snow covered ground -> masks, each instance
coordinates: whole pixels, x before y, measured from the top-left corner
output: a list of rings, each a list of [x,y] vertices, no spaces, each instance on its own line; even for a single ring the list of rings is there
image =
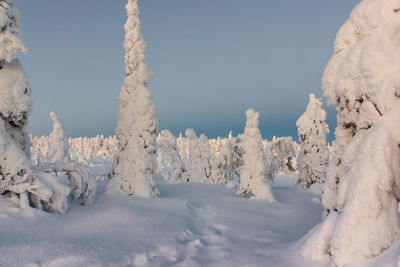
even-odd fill
[[[85,207],[72,204],[66,214],[49,214],[35,209],[23,210],[6,200],[0,197],[0,266],[7,266],[246,266],[328,266],[328,262],[311,262],[298,256],[299,239],[321,220],[322,208],[319,194],[304,191],[293,186],[298,177],[292,176],[278,176],[272,190],[277,202],[269,203],[263,201],[243,199],[236,195],[234,191],[223,186],[191,183],[177,184],[157,184],[161,194],[157,199],[131,197],[120,194],[116,195],[104,193],[106,181],[102,175],[108,171],[109,165],[92,166],[92,173],[98,184],[98,193],[92,205]],[[383,257],[389,264],[394,264],[399,246],[392,246],[392,257]],[[375,260],[374,265],[381,266],[385,262]]]

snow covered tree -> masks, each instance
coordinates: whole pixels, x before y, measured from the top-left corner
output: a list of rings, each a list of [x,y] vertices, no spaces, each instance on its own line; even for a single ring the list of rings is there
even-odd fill
[[[239,135],[231,140],[233,156],[232,161],[233,159],[233,163],[234,175],[237,175],[235,176],[240,177],[241,169],[242,169],[244,164],[243,159],[244,150],[243,146],[243,142],[244,134],[239,134]]]
[[[59,176],[66,175],[70,183],[71,192],[70,199],[78,199],[81,205],[88,205],[93,202],[97,187],[96,183],[90,175],[90,169],[75,162],[72,162],[69,153],[69,147],[63,124],[60,120],[59,115],[51,111],[50,116],[53,122],[53,130],[48,138],[48,151],[45,163],[40,166],[41,170],[45,171],[45,172]]]
[[[26,132],[28,121],[28,117],[33,109],[33,103],[31,99],[31,89],[30,85],[20,61],[16,58],[18,54],[27,52],[27,49],[19,38],[20,33],[19,26],[19,14],[16,8],[8,1],[1,0],[0,4],[0,81],[1,85],[0,90],[1,95],[0,102],[0,108],[1,116],[4,121],[6,130],[27,155],[30,156],[30,144],[29,137]]]
[[[320,100],[316,98],[314,94],[309,94],[309,103],[304,114],[298,119],[297,123],[299,139],[301,143],[301,150],[298,162],[299,176],[298,183],[302,185],[305,188],[309,188],[311,185],[316,183],[323,184],[326,178],[326,169],[327,167],[329,154],[326,143],[326,137],[329,132],[329,128],[325,121],[326,119],[326,113],[322,108],[322,104]]]
[[[37,171],[31,170],[30,155],[30,142],[29,137],[26,131],[28,123],[28,117],[33,109],[33,103],[31,99],[31,88],[23,68],[17,57],[19,53],[27,51],[23,43],[19,38],[20,33],[19,28],[19,15],[17,10],[9,1],[1,0],[0,5],[0,110],[0,194],[9,198],[23,207],[31,206],[51,212],[65,212],[68,206],[66,197],[69,195],[69,188],[63,185],[58,183],[56,177]]]
[[[199,143],[201,158],[203,164],[204,174],[207,179],[208,184],[213,182],[208,179],[211,175],[211,167],[210,163],[211,157],[210,144],[208,138],[203,134],[201,134],[199,139]]]
[[[68,141],[66,137],[64,127],[59,118],[59,115],[54,112],[50,112],[50,117],[53,122],[53,130],[49,136],[49,148],[47,152],[47,159],[49,163],[67,163],[71,161],[69,154],[69,148]]]
[[[274,137],[272,141],[267,143],[264,148],[265,153],[266,157],[266,176],[271,180],[278,174],[282,174],[290,172],[294,172],[296,169],[296,164],[297,152],[295,147],[295,143],[292,139],[292,137],[280,137],[278,138]]]
[[[128,0],[126,7],[128,17],[125,27],[126,35],[124,44],[125,50],[126,78],[119,97],[120,104],[119,109],[118,125],[116,131],[119,147],[119,151],[114,164],[109,188],[114,189],[119,189],[123,192],[130,195],[136,195],[142,197],[156,197],[159,193],[153,180],[157,168],[156,151],[156,134],[158,126],[158,122],[156,116],[156,108],[154,104],[152,95],[147,86],[152,75],[145,62],[145,50],[146,46],[140,31],[139,11],[138,7],[137,0]]]
[[[157,139],[158,151],[157,155],[158,163],[158,168],[159,172],[163,175],[164,179],[165,180],[173,183],[182,182],[183,174],[184,170],[184,165],[180,157],[177,146],[177,140],[175,136],[168,130],[163,130]]]
[[[329,104],[335,106],[338,112],[334,154],[329,166],[326,185],[324,189],[323,203],[326,210],[324,221],[313,229],[306,237],[301,252],[303,256],[319,259],[329,254],[335,266],[351,264],[353,257],[369,258],[379,254],[390,246],[399,233],[400,217],[397,211],[400,194],[400,151],[399,147],[400,141],[400,65],[400,2],[396,0],[363,0],[352,12],[350,18],[342,27],[336,37],[335,52],[328,64],[323,77],[323,89]]]
[[[218,154],[216,153],[211,156],[211,174],[210,178],[212,183],[225,185],[230,188],[237,188],[238,186],[237,182],[234,180],[235,170],[234,144],[234,139],[230,132],[228,138],[222,140],[218,137],[217,141],[219,148]]]
[[[263,200],[270,202],[274,201],[274,199],[269,186],[266,181],[265,170],[265,163],[262,140],[259,128],[259,113],[254,111],[253,109],[249,109],[246,113],[247,120],[243,140],[243,150],[244,148],[243,160],[244,164],[240,174],[240,186],[239,193],[244,197],[250,196],[251,198]]]
[[[201,156],[200,143],[198,137],[193,129],[186,129],[185,135],[187,140],[188,154],[188,159],[187,163],[188,165],[186,168],[188,175],[188,181],[190,182],[207,183],[207,178],[205,174],[205,170]]]
[[[185,133],[186,140],[187,144],[187,149],[188,153],[187,164],[186,168],[188,173],[188,180],[191,182],[205,182],[206,178],[203,171],[203,166],[201,158],[201,154],[199,140],[194,130],[192,129],[187,129]]]

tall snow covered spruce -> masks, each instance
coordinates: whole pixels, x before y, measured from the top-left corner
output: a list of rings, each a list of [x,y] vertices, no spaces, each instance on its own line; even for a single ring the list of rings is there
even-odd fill
[[[58,183],[56,177],[37,171],[32,171],[30,160],[30,141],[26,131],[28,123],[28,117],[33,109],[33,103],[31,99],[31,88],[23,68],[18,59],[16,58],[19,53],[27,51],[23,43],[19,38],[20,33],[19,28],[19,15],[17,9],[12,5],[10,1],[0,0],[0,7],[0,110],[0,194],[9,198],[23,207],[31,206],[51,212],[65,212],[68,206],[66,198],[70,191],[68,187]]]
[[[314,94],[310,94],[309,99],[309,103],[304,114],[298,119],[297,123],[299,139],[301,143],[301,149],[298,166],[299,174],[299,178],[298,183],[302,185],[305,188],[309,188],[311,185],[316,183],[323,184],[326,177],[326,172],[329,155],[326,142],[326,137],[329,132],[329,128],[325,121],[326,119],[326,112],[321,108],[322,104],[320,100],[316,98]]]
[[[260,131],[258,127],[259,125],[259,113],[254,111],[253,109],[249,109],[246,113],[247,120],[242,143],[244,152],[243,157],[243,162],[244,164],[240,174],[240,188],[238,193],[245,197],[250,196],[251,198],[263,200],[270,202],[275,201],[269,186],[266,181],[266,174],[265,157],[263,149],[262,139]]]
[[[335,53],[329,62],[323,77],[323,89],[329,103],[337,108],[338,113],[337,118],[338,123],[335,133],[336,137],[334,153],[329,166],[326,185],[324,189],[323,201],[326,219],[314,228],[306,237],[301,252],[303,256],[319,259],[329,254],[335,266],[343,266],[351,263],[353,257],[372,257],[381,253],[390,246],[400,232],[400,218],[397,210],[400,197],[400,148],[400,98],[400,0],[363,0],[352,12],[350,18],[342,27],[337,35],[335,46]]]
[[[136,195],[142,197],[156,197],[159,193],[153,180],[155,174],[157,169],[156,150],[156,134],[158,126],[158,122],[156,116],[156,108],[154,104],[152,95],[147,86],[152,75],[145,62],[145,50],[146,46],[140,31],[139,11],[138,7],[137,0],[128,0],[126,7],[128,17],[125,27],[126,35],[124,44],[125,50],[126,78],[119,97],[120,106],[119,110],[118,125],[116,131],[119,144],[119,152],[116,158],[111,176],[110,188],[118,188],[123,192],[130,195]]]

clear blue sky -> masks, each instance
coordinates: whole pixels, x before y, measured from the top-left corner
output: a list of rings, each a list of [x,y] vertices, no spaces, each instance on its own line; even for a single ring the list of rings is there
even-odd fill
[[[273,136],[293,136],[297,139],[296,120],[304,111],[308,101],[308,94],[312,92],[321,97],[321,77],[325,66],[333,51],[333,44],[336,33],[359,1],[351,0],[250,0],[246,1],[240,0],[142,0],[138,3],[141,9],[142,32],[148,47],[147,51],[148,65],[155,74],[150,85],[157,106],[160,129],[169,129],[176,134],[188,128],[194,128],[198,134],[203,133],[210,137],[226,136],[231,129],[236,134],[242,132],[245,122],[245,110],[251,107],[260,112],[260,128],[263,136],[269,139]],[[30,118],[29,131],[35,135],[49,134],[52,126],[47,113],[54,111],[59,113],[69,136],[93,136],[97,134],[112,135],[116,126],[118,107],[118,95],[124,79],[123,45],[124,35],[123,26],[126,19],[125,0],[13,0],[21,14],[22,38],[30,50],[29,54],[20,56],[31,82],[36,109]],[[335,113],[331,107],[328,111],[330,128],[333,134],[335,123]]]

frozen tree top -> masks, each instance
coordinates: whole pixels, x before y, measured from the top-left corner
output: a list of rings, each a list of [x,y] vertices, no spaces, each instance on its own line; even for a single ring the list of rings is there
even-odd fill
[[[246,111],[246,115],[247,119],[246,124],[246,128],[255,128],[259,126],[259,113],[254,111],[253,109],[250,109]]]
[[[325,123],[326,117],[326,113],[322,108],[322,104],[321,100],[316,98],[315,94],[310,94],[309,97],[309,102],[305,112],[298,120],[296,124],[298,128],[299,132],[307,131],[307,129],[312,126],[311,125],[316,123],[316,119],[320,124]],[[330,129],[326,129],[326,134],[328,134]]]
[[[373,103],[381,114],[385,113],[392,104],[394,94],[400,95],[400,80],[398,68],[395,64],[398,52],[390,48],[393,41],[399,40],[400,26],[400,2],[396,0],[364,0],[352,12],[350,17],[337,34],[335,44],[335,54],[331,59],[325,71],[322,83],[324,94],[328,99],[328,103],[337,107],[339,112],[344,105],[349,111],[347,122],[351,123],[355,116],[352,111],[359,108],[359,102],[367,100]]]
[[[19,14],[17,9],[8,1],[1,0],[0,3],[0,30],[1,28],[0,37],[0,61],[5,60],[6,62],[10,62],[14,60],[18,54],[22,52],[26,54],[27,49],[19,38],[20,33],[19,28]]]

